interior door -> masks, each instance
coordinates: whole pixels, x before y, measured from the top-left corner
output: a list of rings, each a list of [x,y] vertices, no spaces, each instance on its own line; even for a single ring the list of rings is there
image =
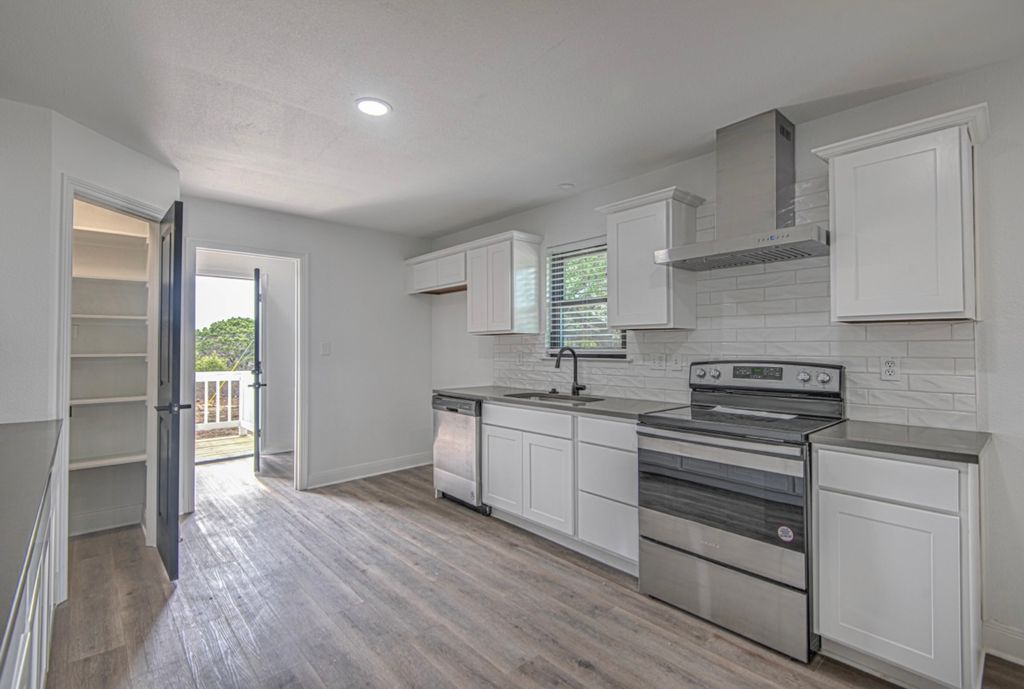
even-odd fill
[[[254,268],[254,337],[253,344],[254,362],[252,371],[253,379],[253,444],[254,472],[258,473],[261,469],[262,417],[263,388],[267,387],[263,380],[262,344],[263,300],[261,273],[260,268]]]
[[[182,270],[182,202],[176,201],[167,212],[160,224],[160,285],[157,406],[157,547],[170,581],[178,579],[179,511],[179,444],[180,410],[191,408],[191,404],[180,405]]]

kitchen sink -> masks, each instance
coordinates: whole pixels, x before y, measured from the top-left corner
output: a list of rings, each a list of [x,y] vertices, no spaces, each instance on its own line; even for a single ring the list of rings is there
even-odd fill
[[[566,394],[545,392],[526,392],[524,393],[512,393],[504,395],[506,397],[520,399],[571,404],[584,404],[603,401],[604,398],[582,395],[574,396]]]

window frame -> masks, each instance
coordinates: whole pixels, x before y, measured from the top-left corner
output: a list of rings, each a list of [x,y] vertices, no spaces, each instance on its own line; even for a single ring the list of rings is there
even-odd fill
[[[556,308],[556,304],[560,307],[603,303],[607,304],[607,297],[578,300],[569,300],[555,299],[552,277],[555,260],[570,254],[583,255],[604,251],[606,255],[608,250],[606,237],[600,236],[585,240],[551,247],[546,252],[545,266],[546,328],[544,333],[547,357],[556,357],[559,350],[563,345],[554,343],[554,334],[559,333],[559,342],[565,342],[560,329],[555,327],[555,318],[562,308]],[[574,348],[579,358],[615,360],[623,360],[627,358],[627,330],[620,330],[619,347],[613,348]]]

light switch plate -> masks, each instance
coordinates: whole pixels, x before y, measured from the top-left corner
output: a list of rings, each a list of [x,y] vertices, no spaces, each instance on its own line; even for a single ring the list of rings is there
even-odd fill
[[[323,356],[329,356],[331,353],[331,346],[330,342],[322,342],[320,345],[320,354]]]
[[[900,359],[896,357],[881,357],[880,379],[884,381],[901,381]]]
[[[665,370],[667,363],[667,354],[662,353],[652,355],[651,364],[652,370]]]

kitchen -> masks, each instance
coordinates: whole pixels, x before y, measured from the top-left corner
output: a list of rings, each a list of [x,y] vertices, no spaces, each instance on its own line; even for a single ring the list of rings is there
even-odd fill
[[[292,251],[309,265],[299,397],[308,401],[306,427],[295,430],[309,459],[305,474],[283,488],[259,474],[245,500],[213,488],[216,509],[182,517],[182,577],[166,589],[146,589],[149,605],[167,605],[172,627],[152,618],[157,644],[134,647],[121,601],[136,586],[117,562],[135,563],[136,575],[166,587],[160,562],[129,530],[70,539],[70,573],[82,572],[83,561],[119,584],[87,597],[88,586],[76,578],[63,600],[59,550],[49,551],[54,590],[42,587],[37,609],[58,611],[17,648],[41,654],[13,686],[155,686],[180,673],[187,687],[271,684],[287,676],[295,686],[888,686],[990,688],[1024,685],[1019,367],[1021,56],[898,84],[845,100],[812,104],[763,92],[727,116],[702,120],[688,152],[596,183],[562,172],[543,201],[463,217],[416,237],[331,224],[225,202],[194,182],[185,197],[185,234],[226,245]],[[97,641],[86,653],[82,617],[100,612]],[[300,629],[294,641],[270,651],[270,629]],[[384,138],[390,121],[410,116],[398,99],[379,117]],[[34,414],[6,413],[5,422],[52,418],[50,398]]]

